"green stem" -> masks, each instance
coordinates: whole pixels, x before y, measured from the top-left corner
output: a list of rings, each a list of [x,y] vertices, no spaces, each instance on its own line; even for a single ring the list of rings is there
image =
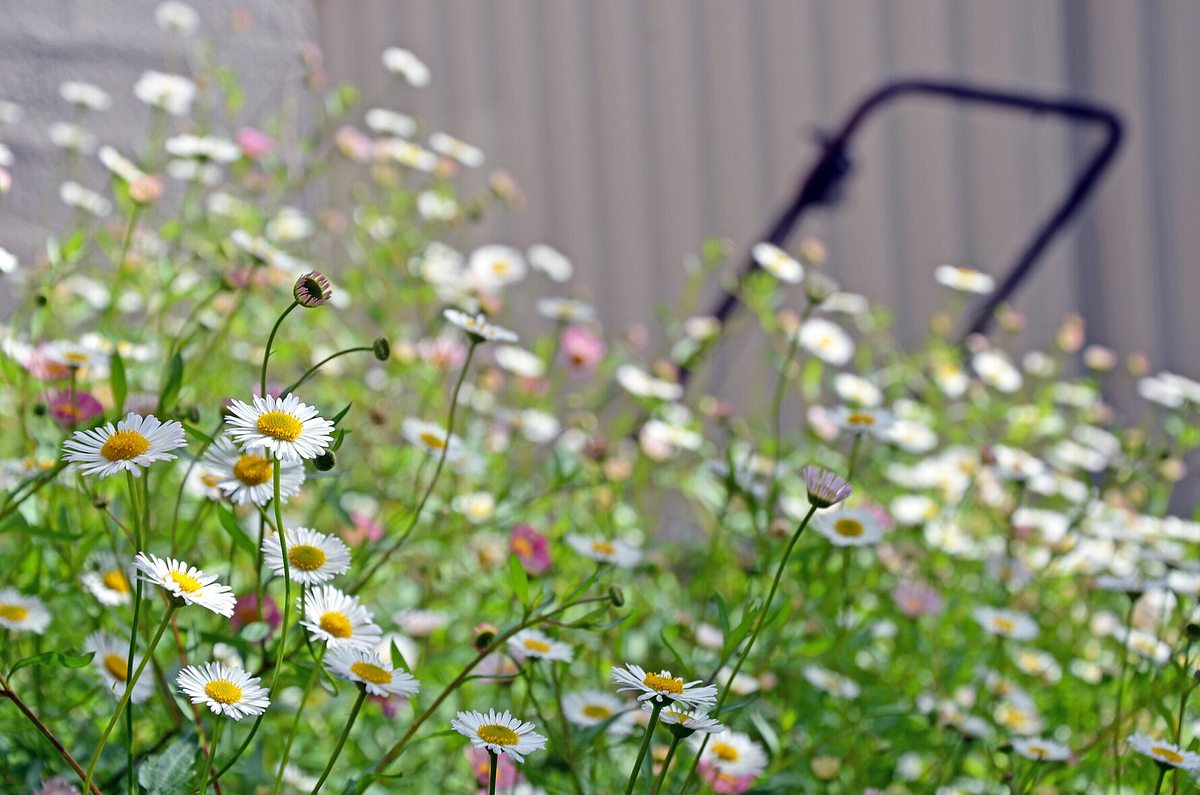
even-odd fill
[[[321,659],[325,654],[323,649],[309,677],[290,727],[272,791],[272,795],[278,794],[290,755],[290,751],[292,747],[308,696],[316,682],[320,671]]]
[[[378,571],[401,545],[415,528],[424,508],[438,481],[448,455],[454,430],[454,425],[459,395],[475,351],[479,343],[473,340],[472,342],[452,394],[446,430],[446,442],[442,449],[432,478],[405,529],[388,549],[377,556],[375,561],[362,577],[349,591],[352,595],[360,590]]]
[[[849,459],[848,466],[847,481],[853,482],[855,472],[859,453],[863,437],[863,433],[855,432]]]
[[[722,689],[717,703],[712,713],[715,716],[719,714],[731,691],[731,685],[745,662],[764,625],[790,555],[817,509],[817,506],[810,506],[809,510],[798,526],[790,541],[778,566],[766,600],[755,624],[755,628]],[[707,735],[696,755],[687,777],[680,791],[680,795],[687,792],[697,773],[699,760],[711,736]]]
[[[295,382],[280,393],[281,398],[293,392],[303,384],[319,370],[324,365],[330,361],[341,356],[356,352],[374,352],[374,347],[361,346],[343,350],[330,355],[313,366],[307,371]]]
[[[1159,764],[1160,770],[1155,789],[1154,795],[1160,795],[1167,771],[1167,766]]]
[[[267,341],[261,368],[260,389],[260,397],[265,399],[267,395],[267,373],[268,363],[274,338],[283,321],[294,309],[300,305],[299,302],[294,300],[290,306],[279,316],[271,330]]]
[[[666,780],[671,762],[681,738],[681,734],[676,733],[665,758],[660,773],[653,785],[650,795],[657,795]]]
[[[651,744],[653,733],[658,721],[659,715],[664,705],[656,699],[652,711],[637,758],[626,787],[625,795],[632,795],[642,764]]]
[[[127,683],[126,687],[113,715],[102,734],[99,742],[90,760],[85,776],[85,791],[90,790],[95,768],[101,753],[112,731],[129,701],[135,685],[152,657],[155,649],[169,623],[171,617],[177,608],[173,600],[165,614],[139,665]]]
[[[1115,780],[1117,792],[1120,795],[1122,784],[1122,760],[1120,752],[1120,744],[1122,729],[1122,706],[1129,652],[1127,645],[1127,640],[1122,640],[1121,663],[1119,669],[1117,699],[1112,741],[1116,765]],[[1131,628],[1135,599],[1129,596],[1130,603],[1125,616],[1124,630],[1128,634]]]
[[[498,769],[498,755],[489,749],[488,751],[490,768],[489,773],[489,795],[495,795]]]
[[[222,717],[218,716],[215,725],[212,738],[201,775],[198,790],[199,795],[204,795],[208,787],[209,774],[216,754],[220,737],[225,721]]]
[[[367,695],[365,686],[360,685],[359,693],[343,731],[331,756],[315,787],[312,791],[312,795],[317,795],[333,767],[345,743]],[[493,760],[493,776],[494,774],[494,758]]]

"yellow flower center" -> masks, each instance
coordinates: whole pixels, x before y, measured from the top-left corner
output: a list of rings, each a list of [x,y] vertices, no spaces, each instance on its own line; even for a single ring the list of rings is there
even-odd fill
[[[128,581],[124,573],[118,569],[114,569],[101,574],[101,581],[106,587],[113,591],[123,594],[128,594],[130,590]]]
[[[608,542],[600,540],[593,541],[591,548],[594,554],[611,556],[615,554],[616,550],[614,545]]]
[[[1015,629],[1015,622],[1011,619],[1003,617],[998,617],[993,620],[993,626],[997,631],[1005,633],[1012,633]]]
[[[682,694],[684,687],[684,682],[682,678],[678,677],[672,677],[670,672],[664,671],[658,674],[654,673],[646,673],[642,683],[654,690],[675,695]]]
[[[716,741],[709,746],[712,753],[720,759],[727,762],[736,761],[739,757],[739,753],[736,747],[728,743],[721,741]]]
[[[243,692],[241,688],[229,681],[220,679],[216,679],[209,682],[205,685],[205,692],[208,697],[222,704],[232,704],[240,702],[243,696]]]
[[[1035,745],[1029,745],[1026,749],[1029,754],[1039,758],[1043,758],[1049,755],[1049,750],[1041,746]]]
[[[16,622],[24,621],[28,617],[29,611],[24,606],[12,604],[0,604],[0,618]]]
[[[265,458],[254,454],[245,454],[240,457],[233,467],[233,473],[240,482],[247,486],[256,486],[268,482],[273,476],[272,463]],[[261,418],[259,424],[259,429],[264,432],[262,426]]]
[[[290,415],[280,411],[270,411],[263,414],[258,418],[257,427],[259,432],[276,440],[290,442],[295,440],[301,433],[304,425],[298,420]]]
[[[835,522],[834,527],[835,531],[840,535],[845,537],[856,538],[862,536],[864,532],[864,524],[856,519],[844,518]]]
[[[511,264],[505,260],[496,260],[492,267],[495,274],[502,277],[508,274],[512,268]]]
[[[111,676],[120,681],[126,681],[128,671],[127,658],[114,653],[104,657],[103,662],[104,667]]]
[[[1151,753],[1155,756],[1163,760],[1174,765],[1179,765],[1183,763],[1184,759],[1183,755],[1162,746],[1151,746]]]
[[[359,661],[352,664],[350,671],[364,681],[377,685],[390,684],[393,679],[393,674],[379,666],[367,662]]]
[[[611,709],[605,706],[596,704],[588,704],[583,706],[581,711],[583,715],[589,718],[601,720],[609,717],[613,714]]]
[[[149,441],[140,432],[129,430],[120,430],[111,435],[102,446],[100,452],[103,457],[112,462],[129,460],[146,453],[150,446]]]
[[[426,431],[419,434],[419,439],[428,447],[439,450],[443,449],[446,445],[446,441],[440,436],[430,431]]]
[[[508,746],[516,745],[520,739],[519,734],[510,728],[504,726],[492,724],[480,725],[477,730],[477,734],[484,742],[497,745]]]
[[[319,624],[322,630],[337,638],[347,638],[352,636],[352,626],[348,617],[340,612],[331,611],[325,613],[320,617]]]
[[[197,579],[183,572],[177,571],[169,571],[169,578],[183,591],[187,593],[194,593],[203,587],[201,582]]]
[[[532,638],[528,638],[523,641],[523,645],[527,650],[542,654],[548,653],[551,648],[551,644]]]
[[[324,551],[316,546],[306,545],[296,545],[288,549],[288,557],[291,564],[304,571],[315,571],[325,564],[327,557]]]
[[[871,414],[863,412],[852,412],[847,418],[847,422],[852,425],[864,425],[868,426],[876,424],[876,418]]]
[[[532,543],[527,539],[523,537],[518,537],[513,539],[512,544],[518,554],[522,557],[527,557],[532,555],[534,551]]]

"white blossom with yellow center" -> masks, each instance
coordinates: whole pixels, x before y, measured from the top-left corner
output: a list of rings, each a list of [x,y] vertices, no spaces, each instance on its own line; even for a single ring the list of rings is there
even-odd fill
[[[153,414],[145,417],[130,412],[115,425],[108,423],[100,427],[77,431],[63,443],[64,459],[84,475],[94,475],[104,478],[125,470],[138,477],[142,469],[157,461],[172,460],[177,457],[169,452],[187,445],[181,424],[172,420],[162,424]]]
[[[268,450],[282,462],[313,459],[325,451],[332,441],[333,423],[321,417],[315,408],[303,403],[292,393],[283,398],[254,396],[252,406],[238,400],[231,401],[226,419],[230,429],[227,434],[246,451]]]
[[[340,539],[305,527],[286,528],[288,566],[286,570],[292,581],[308,586],[322,584],[347,571],[351,561],[349,549]],[[284,576],[285,572],[282,546],[278,534],[270,533],[264,537],[262,545],[264,564],[277,576]]]
[[[229,667],[221,663],[210,662],[200,666],[188,666],[182,669],[175,680],[193,704],[205,703],[213,713],[238,720],[259,715],[265,711],[270,703],[267,689],[259,685],[260,679],[252,676],[243,670]]]
[[[262,506],[273,500],[273,463],[264,448],[239,450],[226,434],[217,437],[206,452],[201,462],[204,468],[202,477],[235,505],[251,504]],[[285,502],[299,492],[305,480],[304,465],[298,460],[281,461],[280,488],[281,501]]]

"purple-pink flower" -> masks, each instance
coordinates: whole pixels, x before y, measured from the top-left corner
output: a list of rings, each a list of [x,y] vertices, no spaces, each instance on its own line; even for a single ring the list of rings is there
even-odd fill
[[[261,622],[266,622],[272,631],[278,628],[281,622],[281,613],[274,599],[268,595],[264,595],[263,607],[260,611],[256,593],[248,592],[237,597],[237,601],[231,620],[232,627],[235,631],[250,623]]]
[[[245,157],[251,160],[257,160],[269,154],[273,151],[275,143],[273,138],[260,130],[249,127],[243,127],[237,131],[236,138],[237,143]]]
[[[604,357],[606,352],[606,344],[601,338],[582,325],[564,327],[560,336],[560,360],[571,374],[579,376],[591,375]]]
[[[943,606],[943,602],[937,590],[929,586],[918,583],[902,583],[893,589],[891,596],[898,609],[908,617],[915,618],[926,615],[933,615],[939,613]]]
[[[548,539],[528,524],[518,524],[513,527],[510,534],[510,549],[520,560],[527,574],[537,576],[546,572],[551,566],[551,558]]]
[[[49,395],[47,399],[49,412],[52,418],[62,426],[73,426],[85,423],[104,412],[101,403],[90,393],[80,391],[60,390]]]

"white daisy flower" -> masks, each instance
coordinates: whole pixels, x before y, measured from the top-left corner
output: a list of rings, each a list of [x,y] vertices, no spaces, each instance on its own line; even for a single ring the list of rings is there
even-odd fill
[[[305,527],[285,528],[287,539],[287,553],[291,580],[306,586],[322,584],[349,570],[351,559],[348,547],[338,538]],[[282,549],[278,535],[272,531],[263,538],[262,547],[264,564],[278,576],[284,576],[285,572]]]
[[[829,413],[830,420],[841,429],[857,434],[869,434],[876,437],[884,438],[895,422],[894,417],[888,410],[862,407],[856,408],[841,406]]]
[[[192,7],[178,0],[167,0],[157,7],[154,15],[157,26],[164,31],[171,32],[181,36],[189,36],[193,34],[199,25],[199,15]]]
[[[513,717],[508,710],[498,713],[493,708],[486,714],[473,710],[458,712],[456,718],[451,721],[451,728],[469,739],[473,747],[498,755],[505,754],[517,763],[522,763],[526,756],[545,747],[547,738],[533,731],[535,725]]]
[[[108,633],[98,631],[93,633],[84,641],[84,651],[94,653],[92,665],[109,692],[115,697],[120,698],[124,693],[129,674],[128,659],[129,644],[128,639],[123,639]],[[152,679],[148,677],[138,679],[129,698],[135,705],[144,702],[153,694],[154,686]],[[132,668],[136,670],[141,661],[140,656],[135,655]]]
[[[515,333],[507,329],[488,322],[486,316],[481,314],[471,315],[456,309],[447,309],[442,313],[446,320],[464,331],[470,336],[479,341],[489,341],[516,342],[518,338]]]
[[[364,116],[364,124],[373,131],[403,138],[407,138],[413,135],[417,129],[417,122],[412,116],[383,108],[370,108]]]
[[[415,87],[422,87],[428,84],[430,80],[430,71],[425,63],[409,50],[397,47],[391,47],[384,50],[382,60],[386,70],[402,77],[411,85]]]
[[[985,350],[975,354],[972,359],[972,366],[981,381],[1003,393],[1010,394],[1017,391],[1023,383],[1023,378],[1020,372],[1004,354],[995,351]]]
[[[1017,640],[1030,640],[1038,634],[1038,627],[1035,621],[1026,614],[1015,611],[985,607],[978,607],[973,612],[973,617],[985,631],[991,634]]]
[[[694,751],[701,754],[701,762],[706,762],[722,773],[737,777],[748,776],[756,778],[761,774],[768,764],[768,758],[762,746],[743,733],[732,731],[724,731],[719,738],[713,739],[704,746],[704,738],[698,736],[690,740]],[[703,744],[703,752],[699,751]]]
[[[841,399],[858,406],[871,407],[879,406],[883,401],[883,395],[879,387],[867,379],[852,373],[844,372],[835,375],[832,382],[834,390]]]
[[[684,387],[677,383],[656,378],[652,376],[642,369],[632,364],[620,365],[616,372],[616,380],[625,390],[638,397],[649,397],[669,401],[679,400],[684,395]]]
[[[181,423],[175,421],[161,422],[152,415],[143,417],[131,412],[114,427],[110,422],[101,427],[77,431],[63,443],[64,454],[63,460],[73,463],[82,474],[107,477],[125,470],[139,477],[141,470],[156,461],[173,460],[176,456],[169,452],[187,444]]]
[[[449,624],[450,618],[445,612],[433,610],[412,608],[398,611],[393,615],[393,621],[408,635],[415,637],[427,637]]]
[[[374,147],[374,154],[377,159],[388,159],[393,160],[403,166],[425,172],[432,172],[437,167],[438,159],[436,155],[417,144],[402,138],[384,138],[376,141]]]
[[[81,576],[81,580],[84,585],[102,605],[117,606],[127,604],[131,601],[133,590],[131,583],[131,568],[119,563],[113,554],[99,551],[88,560],[87,569]]]
[[[640,550],[624,542],[596,537],[570,534],[565,537],[565,541],[578,553],[598,562],[611,564],[621,568],[631,568],[641,561],[642,554]]]
[[[668,705],[660,711],[659,719],[660,723],[670,726],[679,726],[691,736],[695,734],[718,734],[725,731],[725,726],[709,716],[706,712],[673,705]],[[653,707],[647,703],[643,703],[643,711],[652,711]]]
[[[98,152],[98,157],[103,165],[113,174],[128,183],[133,183],[147,176],[135,163],[127,158],[114,148],[110,146],[101,146]]]
[[[417,694],[420,687],[420,682],[406,672],[396,670],[373,651],[360,648],[341,647],[331,649],[325,659],[325,665],[330,672],[345,680],[361,684],[368,694],[383,697],[394,695],[406,697]]]
[[[568,257],[551,246],[543,244],[537,244],[530,247],[527,252],[528,261],[531,267],[544,273],[552,280],[561,283],[570,280],[573,274],[573,264]]]
[[[232,426],[228,433],[231,439],[247,450],[266,448],[283,462],[301,459],[313,459],[325,451],[332,440],[333,423],[319,416],[317,409],[303,403],[292,393],[283,398],[254,396],[252,406],[238,400],[232,400],[225,421]]]
[[[174,116],[186,116],[189,112],[197,91],[196,84],[191,80],[185,77],[150,70],[143,73],[134,86],[134,94],[141,101],[150,106],[161,109]]]
[[[449,446],[449,454],[462,450],[464,444],[459,436],[452,434],[447,434],[446,430],[438,425],[414,418],[406,418],[402,424],[402,431],[406,439],[412,444],[422,448],[428,453],[439,454]]]
[[[687,682],[664,669],[657,673],[649,672],[634,664],[627,664],[623,667],[612,667],[612,681],[620,686],[617,691],[632,691],[639,692],[638,701],[643,702],[653,699],[660,703],[679,703],[688,707],[705,708],[713,706],[716,702],[717,688],[712,685],[702,685],[702,680]]]
[[[545,634],[533,629],[525,629],[509,638],[507,645],[518,659],[543,659],[552,661],[571,662],[573,655],[571,647],[564,643],[553,640]]]
[[[583,323],[593,321],[596,317],[596,311],[593,306],[584,302],[572,299],[551,297],[538,300],[537,305],[537,311],[542,316],[560,323]]]
[[[496,363],[503,369],[520,377],[534,379],[542,377],[545,373],[545,364],[537,355],[525,349],[516,346],[506,345],[499,345],[495,350]]]
[[[975,270],[944,264],[935,269],[935,281],[945,286],[958,291],[981,295],[988,295],[994,290],[995,284],[993,277]]]
[[[50,622],[50,616],[42,601],[37,597],[25,595],[11,588],[0,589],[0,627],[16,632],[31,632],[42,635]]]
[[[326,642],[329,648],[352,647],[373,649],[381,638],[382,631],[373,621],[373,614],[360,604],[358,598],[346,594],[334,587],[326,585],[311,590],[304,601],[304,615],[300,623],[309,630],[313,640]]]
[[[1049,739],[1038,737],[1013,738],[1012,743],[1014,751],[1019,755],[1028,759],[1044,761],[1065,761],[1071,756],[1071,750],[1069,746]]]
[[[861,691],[859,685],[849,678],[820,666],[810,665],[804,668],[803,675],[810,684],[827,693],[843,698],[852,700],[858,698]]]
[[[217,577],[190,566],[185,562],[171,558],[163,559],[151,554],[139,552],[132,563],[142,579],[166,590],[173,596],[188,604],[196,604],[227,618],[232,616],[236,605],[236,599],[228,586],[216,583]]]
[[[179,686],[194,704],[205,703],[214,714],[227,716],[235,720],[262,714],[270,704],[267,689],[259,685],[260,679],[252,676],[243,670],[230,668],[220,663],[209,662],[201,666],[187,666],[180,671],[176,679]]]
[[[453,196],[443,194],[433,190],[424,190],[417,195],[417,206],[418,212],[422,219],[431,223],[452,221],[459,215],[460,206]]]
[[[1127,738],[1128,745],[1135,751],[1149,757],[1159,764],[1192,771],[1200,770],[1200,755],[1183,749],[1176,745],[1163,740],[1156,740],[1143,733],[1135,733]]]
[[[262,449],[239,451],[227,434],[217,437],[202,458],[204,482],[216,488],[235,505],[250,504],[264,506],[273,499],[273,462],[261,453],[266,452]],[[280,493],[281,501],[286,503],[288,498],[298,494],[305,479],[304,465],[298,460],[281,461]]]
[[[586,727],[598,725],[612,718],[605,731],[615,736],[625,736],[632,731],[633,717],[626,702],[607,692],[596,690],[577,692],[563,695],[562,708],[564,716],[568,721],[577,726]]]
[[[494,289],[518,282],[526,275],[527,267],[523,254],[518,250],[509,246],[499,245],[486,245],[475,249],[469,257],[467,267],[476,284],[485,289]]]
[[[846,332],[837,324],[822,318],[809,318],[797,331],[800,345],[823,361],[836,366],[842,366],[849,362],[855,351],[855,344]]]
[[[751,253],[754,260],[765,270],[773,276],[781,281],[793,284],[801,282],[804,276],[804,269],[800,262],[775,245],[765,242],[761,242],[753,246]]]
[[[430,135],[429,144],[431,149],[438,153],[454,159],[467,167],[478,167],[483,165],[485,158],[482,150],[474,146],[443,132],[435,132]]]
[[[174,157],[185,159],[222,163],[234,162],[241,157],[241,150],[235,142],[229,139],[215,136],[201,136],[188,134],[169,137],[164,144],[165,151]]]
[[[106,111],[111,107],[112,101],[108,93],[96,85],[80,81],[67,81],[60,84],[59,93],[62,99],[68,103],[85,109],[97,111]]]
[[[488,521],[494,515],[496,504],[494,496],[488,492],[475,492],[456,496],[451,501],[451,508],[456,512],[462,515],[471,522],[476,524]]]
[[[845,547],[870,546],[882,540],[884,536],[884,530],[879,520],[868,511],[854,508],[839,507],[839,509],[822,513],[814,518],[814,528],[836,546]]]

